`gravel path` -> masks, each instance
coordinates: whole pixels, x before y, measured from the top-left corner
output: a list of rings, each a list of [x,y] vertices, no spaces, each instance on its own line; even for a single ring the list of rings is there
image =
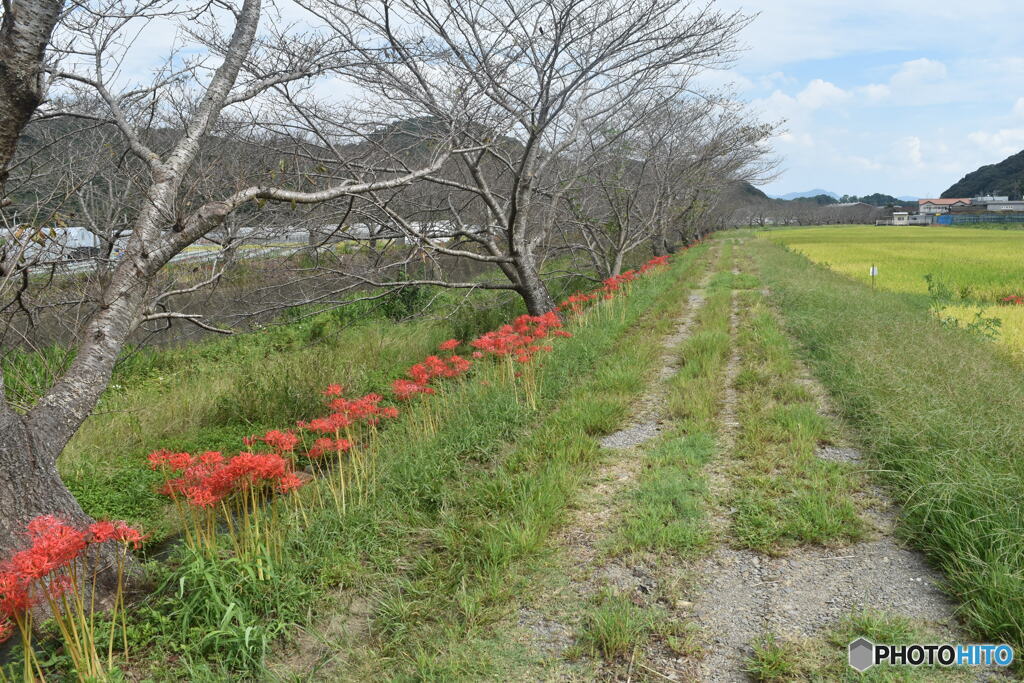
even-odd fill
[[[579,506],[554,540],[569,580],[564,593],[558,596],[558,602],[570,601],[581,606],[603,589],[640,597],[652,594],[657,587],[654,568],[637,559],[607,557],[601,550],[602,544],[613,532],[621,509],[613,503],[636,479],[642,464],[642,452],[639,447],[660,434],[665,416],[666,380],[676,373],[680,361],[678,348],[688,337],[704,300],[703,288],[710,277],[710,270],[699,288],[692,290],[674,330],[662,340],[663,353],[659,361],[656,379],[635,405],[629,425],[601,440],[601,447],[616,451],[616,455],[601,466],[595,475],[596,484],[581,496]],[[520,609],[518,622],[529,636],[528,646],[555,657],[563,655],[574,643],[574,627],[561,622],[541,604]],[[546,596],[545,604],[555,596]]]
[[[766,632],[789,639],[818,636],[857,609],[876,609],[929,625],[942,635],[961,640],[953,614],[955,606],[939,588],[941,576],[928,566],[921,554],[906,548],[893,538],[897,512],[880,489],[869,488],[864,516],[872,528],[868,540],[841,548],[801,547],[782,557],[769,557],[750,550],[728,548],[729,511],[720,508],[713,511],[712,521],[721,545],[693,569],[701,579],[695,593],[694,614],[704,633],[706,654],[695,677],[702,681],[751,681],[745,670],[753,641]],[[737,392],[734,386],[740,363],[739,351],[735,347],[727,367],[721,422],[721,457],[708,468],[712,493],[728,491],[729,481],[725,468],[739,425],[736,415]],[[861,462],[861,455],[854,447],[824,446],[817,451],[819,458],[850,463]],[[832,414],[825,391],[805,372],[801,379],[818,401],[820,413]],[[735,339],[737,320],[734,297],[732,328]]]

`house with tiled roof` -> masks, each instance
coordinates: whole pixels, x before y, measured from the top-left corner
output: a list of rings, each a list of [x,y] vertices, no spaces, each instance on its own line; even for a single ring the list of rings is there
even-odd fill
[[[971,205],[971,198],[937,198],[933,199],[918,199],[919,213],[923,215],[935,215],[947,213],[955,207],[963,207]]]

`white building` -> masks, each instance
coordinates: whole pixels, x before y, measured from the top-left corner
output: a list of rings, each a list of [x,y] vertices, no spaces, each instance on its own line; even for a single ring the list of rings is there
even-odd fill
[[[954,207],[965,207],[971,205],[972,200],[967,198],[936,198],[934,199],[919,199],[919,213],[925,215],[935,215],[947,213]]]
[[[1000,212],[1024,212],[1024,201],[1010,201],[1004,198],[998,198],[998,201],[987,203],[985,205],[987,211]]]

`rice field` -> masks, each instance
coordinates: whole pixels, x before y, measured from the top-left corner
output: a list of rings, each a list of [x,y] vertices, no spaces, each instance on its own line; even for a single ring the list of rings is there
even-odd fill
[[[876,287],[888,290],[916,294],[929,294],[929,276],[938,315],[967,327],[981,318],[994,318],[1000,321],[993,333],[1003,345],[1017,357],[1024,359],[1024,306],[1000,305],[1002,297],[1024,294],[1024,231],[1002,231],[932,226],[912,226],[906,227],[849,225],[767,231],[762,235],[838,272],[866,283],[871,283],[870,268],[877,267]]]

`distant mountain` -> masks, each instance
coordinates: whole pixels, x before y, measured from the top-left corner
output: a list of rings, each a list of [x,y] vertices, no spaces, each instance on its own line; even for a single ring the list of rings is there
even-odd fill
[[[777,199],[789,200],[816,197],[820,195],[826,195],[838,200],[840,195],[820,188],[801,192],[793,192],[782,195],[768,195],[772,198]]]
[[[844,195],[838,200],[842,203],[863,203],[875,206],[881,207],[897,205],[901,203],[901,199],[887,194],[879,193],[861,196],[849,195]]]
[[[769,196],[759,189],[748,182],[744,181],[740,181],[735,188],[736,193],[740,196],[746,199],[763,200],[769,199]]]
[[[997,163],[983,166],[965,176],[941,194],[943,198],[971,197],[987,195],[1001,195],[1008,196],[1012,199],[1020,199],[1024,193],[1024,150]]]
[[[909,202],[915,202],[919,200],[921,198],[914,196],[899,196],[897,197],[900,201]]]

